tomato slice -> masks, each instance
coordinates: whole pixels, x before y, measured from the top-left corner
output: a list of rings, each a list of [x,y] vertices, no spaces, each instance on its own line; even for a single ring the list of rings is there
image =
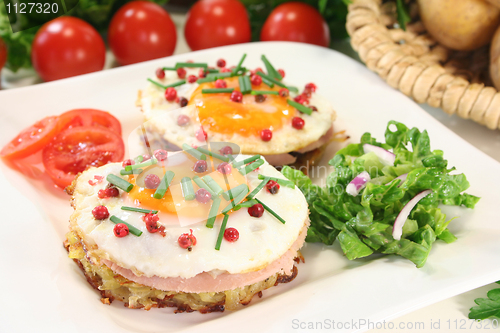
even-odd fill
[[[52,179],[57,186],[64,188],[70,185],[76,175],[91,166],[97,167],[112,162],[117,162],[122,160],[124,156],[124,144],[121,136],[107,129],[99,127],[82,126],[67,129],[60,133],[48,146],[44,148],[42,159],[47,173]]]
[[[26,128],[17,136],[5,146],[4,146],[0,152],[0,157],[10,160],[23,158],[33,154],[40,150],[49,143],[52,138],[56,135],[59,130],[58,121],[58,117],[54,116],[50,116],[45,118]]]
[[[119,135],[121,135],[122,131],[120,122],[114,116],[107,112],[95,109],[75,109],[66,112],[60,115],[59,120],[59,125],[61,129],[65,129],[70,128],[84,126],[100,127],[109,129]]]

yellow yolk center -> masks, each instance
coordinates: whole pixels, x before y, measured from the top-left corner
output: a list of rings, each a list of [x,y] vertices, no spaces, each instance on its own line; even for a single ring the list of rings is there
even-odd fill
[[[294,114],[294,108],[287,104],[287,99],[276,95],[267,95],[266,101],[259,103],[255,101],[255,96],[250,94],[244,95],[242,103],[235,102],[231,101],[229,93],[202,94],[202,89],[215,88],[215,82],[206,83],[200,84],[191,97],[189,104],[194,104],[197,108],[199,118],[203,127],[211,131],[223,134],[239,134],[243,136],[259,135],[261,130],[266,129],[276,130],[289,123]],[[238,77],[226,78],[227,88],[234,88],[239,91]],[[258,86],[251,86],[255,90],[268,90],[279,91],[279,87],[271,88],[263,83]]]
[[[199,218],[200,221],[208,218],[211,206],[213,201],[211,199],[206,203],[202,203],[196,200],[185,200],[181,185],[181,180],[184,176],[193,179],[194,176],[202,177],[208,174],[225,191],[235,187],[241,184],[246,184],[246,178],[233,168],[231,174],[224,175],[217,170],[217,166],[222,162],[216,159],[211,158],[207,159],[208,168],[206,172],[202,173],[194,173],[193,168],[196,159],[186,153],[177,153],[188,157],[182,156],[183,162],[170,166],[167,158],[167,163],[162,166],[160,163],[154,166],[145,169],[141,175],[129,175],[129,181],[136,186],[129,193],[129,199],[135,207],[146,209],[157,210],[162,213],[166,213],[191,218]],[[162,199],[155,199],[153,196],[156,190],[146,188],[138,184],[140,181],[139,177],[144,177],[151,172],[158,174],[159,169],[163,174],[168,170],[173,171],[175,175],[167,191]],[[221,202],[218,211],[218,215],[230,203],[221,196]],[[200,187],[193,182],[192,182],[195,194]]]

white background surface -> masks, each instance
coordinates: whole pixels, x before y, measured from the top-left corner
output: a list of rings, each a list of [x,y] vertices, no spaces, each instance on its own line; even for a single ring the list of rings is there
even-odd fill
[[[400,331],[411,332],[415,331],[426,332],[431,330],[431,324],[434,323],[432,331],[445,332],[478,332],[499,331],[499,329],[494,330],[490,325],[488,330],[484,322],[481,328],[475,328],[467,317],[470,307],[474,305],[473,300],[478,297],[486,297],[486,292],[491,289],[500,285],[490,284],[414,311],[404,315],[392,321],[393,326],[387,323],[385,327],[394,327],[394,329],[376,329],[371,332],[389,332]],[[450,117],[440,110],[425,105],[421,106],[431,115],[460,136],[490,156],[500,161],[500,131],[491,131],[484,127],[469,121],[461,119],[455,116]],[[2,86],[6,88],[30,84],[38,81],[32,72],[25,72],[14,77],[4,69]],[[182,37],[182,28],[184,20],[184,15],[172,15],[178,27],[178,42],[176,54],[180,54],[190,51]],[[336,48],[355,58],[355,54],[345,42],[340,42]],[[107,67],[112,67],[112,56],[108,56]],[[415,323],[423,323],[423,330],[415,327],[422,324]],[[410,329],[401,329],[412,325],[416,328]],[[490,263],[491,265],[498,265],[498,261]],[[58,242],[49,246],[59,246]],[[385,103],[393,103],[390,99]],[[484,170],[486,174],[490,170]],[[289,53],[288,57],[293,57]],[[358,296],[353,293],[353,297]]]

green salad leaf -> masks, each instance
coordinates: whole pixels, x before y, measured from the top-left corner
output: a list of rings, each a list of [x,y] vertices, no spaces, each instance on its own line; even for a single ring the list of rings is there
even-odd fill
[[[487,294],[487,298],[478,298],[474,301],[477,305],[470,309],[469,318],[477,320],[483,320],[491,317],[495,317],[500,318],[500,288],[490,290]],[[495,282],[500,284],[500,281]]]
[[[351,144],[337,152],[329,162],[335,170],[327,177],[325,187],[317,186],[303,173],[290,167],[284,167],[281,172],[297,185],[304,194],[309,204],[311,225],[308,231],[306,242],[320,242],[330,245],[337,239],[346,257],[351,260],[368,256],[373,253],[396,254],[408,259],[418,267],[424,266],[436,238],[450,243],[457,239],[447,228],[450,221],[437,205],[444,204],[473,208],[480,198],[463,192],[470,186],[464,174],[450,174],[456,168],[449,168],[441,150],[431,150],[430,141],[427,131],[420,131],[416,128],[409,128],[400,122],[390,121],[385,134],[385,143],[379,142],[367,132],[362,136],[359,144]],[[392,231],[395,220],[401,210],[417,194],[430,188],[433,192],[419,201],[410,214],[404,225],[402,238],[398,240],[393,238]],[[353,196],[344,191],[348,184],[363,171],[369,172],[371,179],[359,195]],[[374,152],[365,153],[363,147],[366,143],[391,150],[396,156],[394,165],[385,165]],[[407,174],[404,181],[395,178]],[[396,130],[391,130],[390,125],[395,126]]]

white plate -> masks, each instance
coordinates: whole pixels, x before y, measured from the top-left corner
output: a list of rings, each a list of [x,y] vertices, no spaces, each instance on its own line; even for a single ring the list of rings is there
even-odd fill
[[[325,330],[335,320],[337,331],[366,330],[368,326],[359,326],[359,320],[375,322],[394,318],[408,312],[497,280],[500,275],[500,225],[498,221],[500,214],[500,164],[463,140],[435,120],[404,95],[394,90],[360,64],[332,50],[302,44],[284,43],[253,43],[197,52],[50,83],[0,92],[0,145],[4,145],[20,130],[45,116],[59,114],[69,109],[87,107],[109,110],[122,121],[125,136],[141,122],[141,116],[134,104],[138,89],[145,85],[147,76],[152,77],[156,68],[191,59],[211,63],[223,56],[230,64],[236,63],[244,52],[248,54],[245,64],[250,67],[261,66],[260,55],[265,54],[277,67],[286,69],[286,80],[298,86],[313,81],[318,85],[320,93],[330,99],[338,114],[336,130],[345,129],[355,143],[365,130],[382,139],[387,122],[392,119],[429,131],[433,149],[443,149],[449,162],[467,175],[471,185],[468,192],[483,197],[474,211],[445,207],[450,216],[461,215],[449,225],[459,240],[449,245],[436,242],[425,267],[419,270],[409,261],[393,256],[349,261],[343,257],[338,246],[306,245],[303,251],[306,263],[299,265],[299,275],[295,281],[264,292],[263,298],[238,311],[203,315],[196,313],[174,315],[172,309],[130,310],[117,301],[110,306],[101,304],[97,292],[90,287],[77,267],[68,257],[62,245],[71,211],[67,197],[39,181],[30,180],[1,164],[0,179],[2,186],[0,197],[4,216],[0,236],[0,284],[2,290],[0,332],[131,332],[187,332],[236,330],[240,332],[287,332],[322,323]],[[332,155],[333,146],[323,163]],[[358,327],[350,327],[353,320]]]

